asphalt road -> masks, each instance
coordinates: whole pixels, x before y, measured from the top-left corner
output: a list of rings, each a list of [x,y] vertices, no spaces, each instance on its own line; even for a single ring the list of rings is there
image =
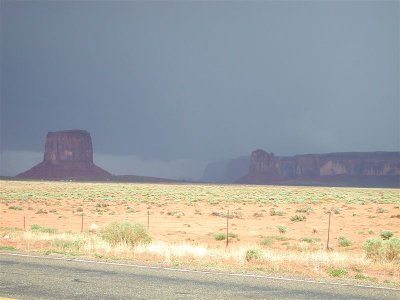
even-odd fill
[[[214,299],[348,299],[400,299],[400,290],[371,287],[367,287],[286,279],[288,280],[256,275],[245,276],[230,274],[206,272],[197,272],[165,268],[131,265],[126,263],[97,261],[92,262],[83,260],[59,258],[27,256],[18,256],[7,253],[0,253],[0,297],[7,297],[21,299]]]

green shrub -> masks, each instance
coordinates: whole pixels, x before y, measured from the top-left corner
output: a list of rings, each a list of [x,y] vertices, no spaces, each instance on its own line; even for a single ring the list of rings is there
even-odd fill
[[[287,229],[287,227],[283,225],[277,225],[277,228],[281,234],[282,234],[286,233]]]
[[[289,219],[292,221],[297,222],[306,220],[306,216],[301,214],[297,214],[293,216]]]
[[[347,247],[350,246],[351,243],[349,239],[345,236],[339,236],[339,245],[343,247]]]
[[[269,236],[272,238],[279,241],[286,241],[290,239],[283,235],[275,235],[273,236]]]
[[[35,212],[37,213],[35,214],[46,214],[49,213],[45,210],[41,208]]]
[[[312,212],[313,212],[313,208],[309,205],[305,206],[307,207],[302,207],[296,210],[296,212],[304,213],[309,214]]]
[[[395,237],[392,237],[388,240],[384,241],[385,249],[384,248],[385,258],[391,261],[400,259],[400,239]]]
[[[308,237],[303,237],[305,238],[301,238],[300,241],[303,242],[312,243],[319,242],[320,240],[320,238]]]
[[[385,240],[387,240],[393,236],[395,234],[392,231],[388,230],[381,230],[380,232],[380,236]]]
[[[168,215],[173,216],[177,216],[175,217],[179,218],[183,216],[185,216],[184,212],[180,211],[171,211],[166,214]]]
[[[127,211],[125,212],[130,213],[135,213],[135,209],[131,207],[128,206],[127,209]]]
[[[31,224],[31,230],[37,232],[49,233],[52,234],[57,233],[57,229],[50,227],[45,227],[37,224],[33,224],[32,226]]]
[[[64,252],[68,252],[79,253],[79,252],[81,248],[85,243],[85,241],[80,239],[76,239],[75,241],[72,241],[60,239],[55,239],[52,243],[52,245],[56,247],[61,249]]]
[[[367,257],[374,260],[378,260],[385,259],[391,261],[396,260],[400,260],[400,239],[395,237],[391,237],[391,238],[387,240],[383,240],[382,238],[378,237],[373,237],[368,239],[364,242],[362,246],[365,252]]]
[[[270,237],[264,237],[261,243],[262,245],[267,246],[273,243],[273,239]]]
[[[22,210],[22,207],[17,205],[12,205],[14,206],[10,206],[9,209],[18,210]]]
[[[41,228],[43,227],[37,224],[32,224],[31,226],[31,230],[37,231]]]
[[[151,239],[147,232],[146,228],[141,224],[133,224],[127,221],[121,222],[115,222],[111,223],[102,229],[99,233],[99,237],[108,242],[112,245],[115,245],[119,243],[125,243],[133,246],[140,243],[150,243]]]
[[[0,250],[3,250],[12,251],[16,250],[16,248],[12,246],[8,245],[0,245]]]
[[[273,216],[282,216],[286,213],[284,211],[280,210],[276,210],[275,208],[271,208],[270,211],[270,215]]]
[[[258,248],[254,248],[254,247],[246,250],[245,257],[246,261],[250,261],[260,259],[262,255],[262,253],[260,249]]]
[[[371,278],[363,274],[357,274],[353,277],[356,279],[359,279],[364,280],[369,279]]]
[[[228,237],[231,238],[238,238],[238,234],[233,232],[229,232]]]
[[[213,234],[214,239],[218,241],[225,240],[226,240],[226,234],[222,232],[218,232]]]
[[[372,238],[368,238],[362,245],[362,249],[363,248],[366,254],[367,258],[371,258],[372,259],[377,260],[381,258],[383,254],[383,241],[381,238],[377,237],[370,237]]]
[[[348,271],[346,269],[342,268],[338,268],[330,267],[332,268],[328,268],[327,272],[330,276],[335,277],[340,277],[344,276],[348,274]]]

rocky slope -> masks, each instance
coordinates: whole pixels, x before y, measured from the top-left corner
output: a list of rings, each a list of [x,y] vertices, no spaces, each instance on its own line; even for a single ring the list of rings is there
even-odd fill
[[[66,131],[50,132],[47,134],[45,146],[44,159],[42,162],[25,172],[21,173],[15,177],[19,178],[50,179],[86,178],[107,178],[111,176],[110,173],[97,166],[93,162],[93,150],[91,137],[89,132],[82,130],[64,130]]]
[[[316,154],[298,155],[291,157],[280,157],[262,150],[256,150],[251,155],[249,173],[237,181],[241,183],[260,184],[272,184],[276,183],[295,184],[347,185],[366,186],[389,186],[400,187],[400,152],[365,152]]]

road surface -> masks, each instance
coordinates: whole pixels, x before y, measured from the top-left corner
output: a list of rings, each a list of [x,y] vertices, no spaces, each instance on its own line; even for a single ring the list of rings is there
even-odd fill
[[[187,299],[332,299],[400,299],[400,289],[395,289],[371,287],[329,283],[321,283],[287,278],[281,279],[267,276],[231,274],[208,272],[201,272],[146,266],[140,266],[127,263],[98,261],[88,261],[81,259],[74,259],[39,256],[33,256],[14,253],[0,253],[0,297],[6,297],[20,299]]]

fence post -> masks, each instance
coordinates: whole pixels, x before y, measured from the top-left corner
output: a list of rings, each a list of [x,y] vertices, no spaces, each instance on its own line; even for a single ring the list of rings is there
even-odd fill
[[[83,231],[83,214],[82,212],[81,219],[81,234]]]
[[[329,250],[329,245],[330,233],[330,229],[331,215],[331,211],[329,211],[329,215],[328,228],[328,234],[327,241],[327,245],[326,249]]]
[[[227,219],[226,223],[227,221],[226,232],[226,247],[228,247],[229,241],[229,208],[227,211]]]
[[[149,233],[149,210],[147,210],[147,230]]]
[[[24,231],[26,231],[26,218],[24,215],[23,221]]]

